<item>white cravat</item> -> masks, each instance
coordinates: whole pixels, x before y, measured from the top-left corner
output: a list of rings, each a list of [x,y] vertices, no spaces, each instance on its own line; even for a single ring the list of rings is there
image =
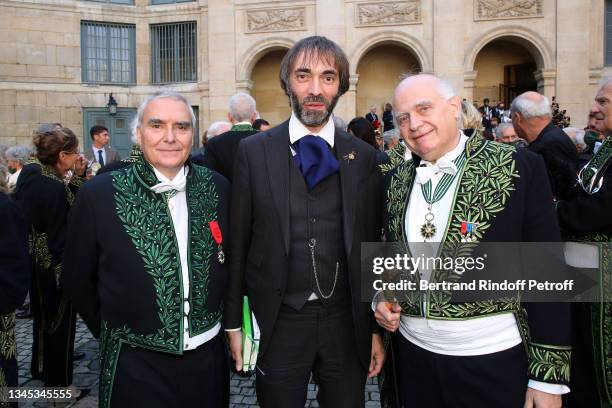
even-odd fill
[[[515,317],[511,312],[497,315],[462,321],[427,319],[423,317],[401,316],[399,332],[410,342],[424,349],[439,354],[459,356],[469,356],[489,354],[505,350],[520,344],[522,340]],[[464,150],[468,139],[460,130],[460,137],[457,146],[437,160],[435,164],[422,160],[420,165],[425,165],[416,169],[417,175],[409,199],[405,227],[410,249],[414,256],[419,256],[424,251],[422,244],[417,247],[413,244],[425,241],[419,233],[429,206],[422,195],[421,184],[431,180],[433,191],[444,174],[458,171],[453,162]],[[456,177],[443,198],[431,206],[437,233],[428,241],[431,243],[430,252],[424,256],[435,256],[447,225],[458,184],[459,177]],[[561,394],[569,392],[569,388],[559,384],[550,384],[529,380],[529,387],[553,394]],[[420,270],[422,279],[429,279],[431,270]]]
[[[458,170],[456,166],[452,161],[442,158],[435,163],[437,164],[426,164],[426,162],[421,162],[420,166],[416,170],[416,180],[418,184],[425,184],[435,176],[443,173],[453,175],[457,174]]]
[[[183,350],[186,351],[195,349],[201,345],[214,338],[220,330],[221,324],[219,323],[209,330],[194,337],[190,337],[189,332],[189,321],[188,317],[190,310],[189,296],[190,292],[190,266],[188,262],[189,220],[189,214],[185,192],[188,172],[189,168],[185,167],[171,180],[166,177],[153,167],[155,174],[160,182],[149,189],[157,193],[165,193],[173,190],[177,193],[169,196],[167,200],[178,245],[181,266],[181,270],[183,289],[183,299],[184,323]]]

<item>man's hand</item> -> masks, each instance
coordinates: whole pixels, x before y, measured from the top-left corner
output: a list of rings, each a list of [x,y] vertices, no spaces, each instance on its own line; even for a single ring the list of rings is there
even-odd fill
[[[369,367],[368,378],[371,378],[379,374],[382,368],[384,361],[385,357],[385,353],[384,346],[381,335],[375,332],[372,336],[371,363]]]
[[[526,396],[525,401],[524,408],[562,408],[562,395],[552,394],[548,393],[531,388],[527,388]]]
[[[397,330],[399,326],[401,314],[401,307],[396,303],[391,303],[384,301],[377,303],[375,314],[376,320],[380,326],[391,332],[393,332]]]
[[[242,330],[237,330],[235,331],[230,331],[226,332],[228,337],[231,354],[235,364],[236,371],[242,371]]]

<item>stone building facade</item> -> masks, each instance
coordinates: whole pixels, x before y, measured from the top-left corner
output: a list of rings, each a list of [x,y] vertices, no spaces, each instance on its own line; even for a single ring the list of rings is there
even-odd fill
[[[366,113],[371,105],[380,107],[391,99],[391,91],[402,73],[418,71],[437,72],[450,80],[465,99],[480,101],[486,97],[508,101],[521,90],[536,89],[550,97],[554,95],[576,125],[583,125],[600,78],[610,69],[605,66],[605,16],[607,0],[196,0],[103,0],[99,2],[80,0],[0,0],[0,144],[28,144],[32,130],[40,123],[59,122],[74,129],[88,147],[87,129],[98,122],[112,126],[113,142],[123,150],[128,148],[129,121],[142,99],[163,86],[183,93],[196,108],[201,129],[226,117],[228,97],[237,92],[251,92],[256,98],[261,116],[277,124],[289,115],[288,101],[278,85],[278,67],[284,53],[296,40],[313,34],[324,35],[341,44],[351,63],[350,90],[342,97],[335,112],[347,120]],[[110,93],[118,104],[117,115],[110,115],[107,108]],[[174,30],[176,24],[188,22],[188,31]]]

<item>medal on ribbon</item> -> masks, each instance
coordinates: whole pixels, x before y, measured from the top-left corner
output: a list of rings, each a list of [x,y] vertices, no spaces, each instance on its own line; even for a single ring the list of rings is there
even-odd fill
[[[462,221],[461,222],[461,234],[462,236],[461,241],[464,242],[470,242],[474,240],[474,236],[476,232],[478,227],[478,223],[470,222],[464,220]]]
[[[221,230],[217,221],[210,221],[209,226],[212,236],[214,240],[217,245],[218,253],[218,260],[220,264],[224,264],[225,259],[225,255],[223,251],[222,244],[222,235]]]

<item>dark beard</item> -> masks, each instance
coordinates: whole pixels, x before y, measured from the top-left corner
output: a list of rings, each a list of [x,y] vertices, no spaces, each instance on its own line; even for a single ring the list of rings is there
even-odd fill
[[[290,97],[291,105],[294,113],[301,122],[306,126],[321,126],[326,123],[334,109],[340,96],[338,94],[333,97],[331,101],[326,100],[324,97],[311,95],[304,98],[304,99],[301,103],[295,94],[291,90]],[[323,103],[326,109],[324,111],[308,110],[303,109],[303,105],[306,103],[313,103],[311,102]]]

